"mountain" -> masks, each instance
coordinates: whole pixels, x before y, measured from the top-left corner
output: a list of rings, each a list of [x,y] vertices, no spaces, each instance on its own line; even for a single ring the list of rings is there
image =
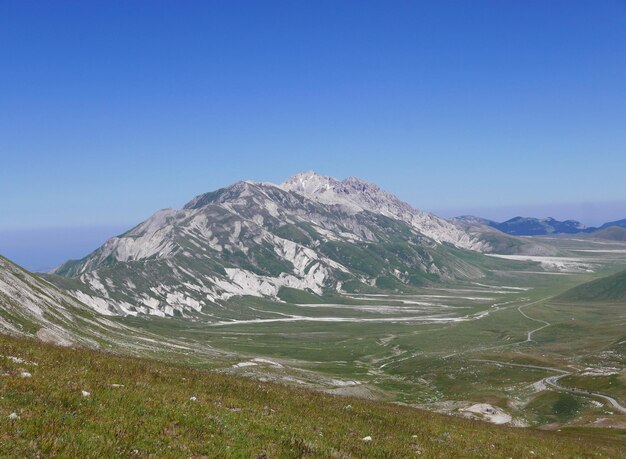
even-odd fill
[[[486,248],[485,252],[501,254],[502,255],[524,255],[539,256],[556,255],[558,251],[555,247],[534,241],[527,238],[521,238],[507,234],[493,227],[494,222],[489,220],[471,216],[463,216],[452,219],[455,224],[473,237],[482,242]]]
[[[80,344],[84,346],[98,347],[100,340],[97,335],[116,327],[103,318],[97,318],[92,309],[41,278],[25,270],[0,255],[0,332],[17,336],[35,337],[41,340],[62,345]]]
[[[495,221],[475,216],[471,215],[465,215],[453,218],[452,220],[458,223],[466,224],[471,225],[477,225],[492,226],[497,223]]]
[[[594,231],[589,234],[589,237],[596,239],[601,239],[615,241],[622,241],[626,242],[626,228],[618,226],[609,226]]]
[[[623,220],[619,220],[605,223],[598,228],[596,229],[601,230],[611,227],[617,227],[626,228],[626,219],[621,219]]]
[[[494,223],[489,225],[505,233],[518,236],[548,235],[555,234],[575,234],[583,231],[587,228],[579,222],[574,220],[559,221],[553,218],[540,219],[525,217],[516,217],[501,223]]]
[[[192,349],[194,355],[209,358],[214,360],[224,354],[201,342],[196,342],[191,349],[188,343],[177,338],[160,335],[147,330],[141,326],[131,326],[118,320],[114,317],[108,317],[99,313],[63,289],[52,284],[40,276],[29,272],[0,255],[0,334],[31,338],[60,346],[83,347],[140,356],[168,355],[180,362]]]
[[[170,209],[161,210],[131,230],[108,241],[101,247],[81,260],[70,261],[55,269],[50,281],[70,291],[80,300],[103,314],[150,314],[166,316],[206,313],[233,297],[247,295],[277,299],[285,289],[295,289],[321,295],[325,292],[363,292],[377,288],[402,289],[433,282],[481,278],[486,270],[479,264],[495,262],[479,255],[469,257],[466,253],[493,249],[479,235],[470,233],[454,223],[415,209],[377,186],[353,177],[341,181],[309,172],[294,176],[280,185],[244,181],[195,197],[180,210]]]
[[[575,287],[561,294],[557,299],[561,301],[588,302],[626,302],[626,270],[616,274],[591,281]]]
[[[354,214],[366,211],[381,215],[407,223],[420,233],[438,242],[448,242],[458,247],[473,250],[479,250],[485,247],[479,241],[473,238],[453,224],[430,213],[417,210],[393,195],[381,189],[377,185],[371,184],[354,177],[339,181],[331,177],[320,176],[314,172],[305,172],[286,180],[280,188],[298,193],[314,201],[335,207],[348,214]]]
[[[530,217],[515,217],[504,222],[499,222],[469,215],[465,215],[452,219],[455,223],[463,225],[482,225],[494,228],[504,233],[515,236],[536,236],[566,234],[577,234],[584,233],[597,234],[599,238],[605,238],[606,235],[610,239],[615,236],[618,232],[606,233],[596,233],[599,231],[614,227],[626,228],[626,219],[606,223],[599,227],[587,227],[581,223],[575,220],[570,220],[560,221],[553,218],[542,219]]]
[[[504,222],[499,222],[469,215],[458,217],[452,220],[466,224],[480,224],[494,228],[504,233],[515,236],[532,236],[545,235],[568,234],[574,234],[593,231],[596,228],[588,228],[578,221],[572,220],[559,221],[553,218],[542,219],[530,217],[524,217],[518,216]]]

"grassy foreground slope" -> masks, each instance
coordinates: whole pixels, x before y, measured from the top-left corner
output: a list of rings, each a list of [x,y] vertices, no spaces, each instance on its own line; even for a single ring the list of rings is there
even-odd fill
[[[252,458],[301,457],[505,457],[622,457],[624,452],[618,435],[607,437],[577,432],[546,432],[529,429],[509,428],[436,414],[402,406],[364,400],[344,398],[151,361],[113,355],[90,350],[61,348],[29,340],[0,336],[0,455],[22,457],[38,456],[91,457],[248,457]]]

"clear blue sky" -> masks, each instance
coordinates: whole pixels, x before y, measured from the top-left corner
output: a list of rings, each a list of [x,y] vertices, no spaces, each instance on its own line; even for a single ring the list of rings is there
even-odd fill
[[[584,209],[610,201],[606,218],[626,218],[626,2],[617,0],[587,1],[306,1],[53,1],[3,0],[0,9],[0,230],[64,227],[129,227],[163,207],[180,207],[193,196],[243,178],[277,182],[299,171],[311,169],[338,177],[353,175],[375,182],[419,208],[450,214],[476,210],[487,216],[514,216],[518,209],[582,209],[573,217],[586,219]]]

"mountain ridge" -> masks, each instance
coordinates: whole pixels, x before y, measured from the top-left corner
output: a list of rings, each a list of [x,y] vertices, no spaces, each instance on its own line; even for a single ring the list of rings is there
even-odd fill
[[[310,171],[292,176],[281,184],[281,188],[293,191],[316,201],[334,205],[338,205],[355,212],[367,210],[407,222],[423,234],[439,242],[447,242],[461,248],[479,251],[485,247],[479,240],[470,237],[452,223],[431,213],[417,210],[407,203],[402,201],[394,195],[383,190],[379,186],[352,176],[340,181],[331,177],[320,176],[314,172]]]

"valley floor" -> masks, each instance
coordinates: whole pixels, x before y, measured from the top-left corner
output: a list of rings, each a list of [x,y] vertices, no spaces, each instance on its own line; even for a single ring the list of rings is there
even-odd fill
[[[539,426],[554,430],[565,427],[626,429],[626,350],[626,308],[624,304],[565,303],[554,300],[563,290],[626,267],[626,244],[610,244],[561,238],[549,243],[558,246],[568,263],[560,263],[557,256],[546,257],[551,270],[544,271],[539,267],[510,271],[496,271],[480,282],[425,288],[406,294],[349,294],[329,296],[312,302],[309,297],[293,297],[283,304],[252,297],[238,298],[212,316],[195,320],[126,318],[120,320],[126,325],[172,340],[191,349],[199,344],[222,353],[219,359],[204,360],[194,356],[194,351],[175,357],[177,361],[184,359],[195,366],[265,381],[274,381],[337,394],[399,402],[451,414],[519,426]]]

